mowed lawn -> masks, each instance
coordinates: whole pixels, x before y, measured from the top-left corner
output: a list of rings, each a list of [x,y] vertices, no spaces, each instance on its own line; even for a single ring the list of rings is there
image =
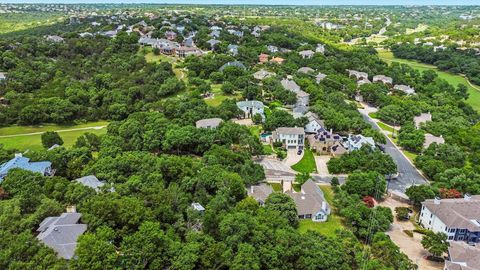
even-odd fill
[[[297,163],[291,166],[292,169],[298,172],[303,173],[311,173],[316,171],[316,166],[315,159],[313,153],[309,148],[305,148],[304,151],[304,155],[301,160]]]
[[[238,94],[228,95],[224,94],[221,89],[221,84],[212,84],[211,86],[212,90],[213,98],[208,98],[204,99],[204,100],[208,106],[216,107],[220,105],[224,100],[229,99],[237,99],[241,98],[241,94],[236,93]]]
[[[343,229],[342,220],[339,216],[335,214],[335,210],[333,210],[331,214],[328,216],[328,220],[325,222],[314,222],[311,220],[302,220],[299,222],[299,226],[298,230],[300,233],[304,233],[310,230],[315,231],[328,236],[335,237],[335,233],[337,229]],[[324,193],[325,198],[331,207],[333,208],[333,191],[331,186],[321,185],[319,186]]]
[[[384,50],[379,50],[378,54],[380,58],[388,63],[395,62],[406,64],[420,71],[433,70],[437,72],[439,78],[442,78],[455,87],[459,84],[463,84],[467,86],[468,90],[469,97],[466,102],[471,105],[474,109],[480,112],[480,86],[471,86],[467,79],[459,75],[454,74],[438,70],[438,68],[432,65],[424,64],[416,61],[403,59],[395,58],[392,52]]]
[[[64,142],[64,146],[69,147],[73,146],[77,138],[87,132],[93,133],[99,135],[105,134],[107,130],[106,126],[109,122],[101,121],[99,122],[93,122],[85,124],[67,126],[55,125],[29,126],[15,126],[0,128],[0,136],[11,136],[13,137],[0,137],[0,143],[7,149],[15,149],[23,151],[28,149],[33,150],[40,150],[43,148],[41,142],[41,133],[48,131],[57,131],[63,140]],[[17,136],[12,136],[13,135],[19,135]]]

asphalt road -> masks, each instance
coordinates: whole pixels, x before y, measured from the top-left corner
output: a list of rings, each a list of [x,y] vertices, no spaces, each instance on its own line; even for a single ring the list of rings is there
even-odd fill
[[[413,185],[427,184],[427,181],[425,179],[410,162],[395,146],[387,136],[387,142],[385,145],[385,153],[391,156],[394,161],[397,165],[397,170],[399,174],[397,179],[391,180],[388,186],[388,190],[396,193],[399,195],[404,195],[407,188]],[[363,117],[374,129],[381,130],[375,122],[367,115],[362,112],[361,113]]]

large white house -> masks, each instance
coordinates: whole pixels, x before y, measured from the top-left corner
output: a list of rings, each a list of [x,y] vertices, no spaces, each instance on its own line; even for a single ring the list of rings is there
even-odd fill
[[[350,135],[345,145],[349,152],[356,150],[360,150],[363,145],[369,145],[373,150],[375,147],[375,143],[373,138],[371,137],[366,137],[362,135]]]
[[[311,112],[307,112],[305,115],[305,116],[308,120],[308,122],[305,127],[305,132],[308,133],[316,134],[318,131],[325,127],[325,125],[323,121],[321,120],[320,119],[317,114]]]
[[[436,233],[441,232],[446,233],[449,241],[464,241],[470,243],[476,243],[480,242],[480,195],[473,196],[465,195],[465,198],[453,199],[438,199],[440,198],[425,200],[422,204],[422,209],[419,218],[419,222],[424,228],[429,229]]]
[[[281,142],[285,148],[297,148],[302,147],[304,146],[305,134],[304,129],[295,127],[296,128],[288,127],[280,127],[275,130],[272,134],[272,142]]]
[[[237,107],[241,110],[243,111],[243,118],[252,118],[255,114],[260,114],[263,120],[265,119],[264,110],[264,105],[263,103],[259,101],[253,100],[250,101],[246,100],[247,101],[243,101],[237,102]]]

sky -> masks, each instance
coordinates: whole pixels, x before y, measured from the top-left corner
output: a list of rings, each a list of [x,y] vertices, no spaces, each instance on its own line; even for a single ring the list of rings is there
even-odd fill
[[[398,0],[259,0],[182,0],[0,0],[0,3],[161,3],[184,4],[244,4],[267,5],[480,5],[480,0]]]

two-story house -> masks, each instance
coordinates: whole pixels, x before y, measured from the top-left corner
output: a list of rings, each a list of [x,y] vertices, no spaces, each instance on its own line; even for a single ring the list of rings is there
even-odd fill
[[[429,229],[436,233],[441,232],[446,233],[449,241],[464,241],[468,243],[476,243],[480,242],[480,195],[473,196],[465,195],[465,198],[453,199],[428,199],[423,202],[421,212],[419,218],[419,222],[424,228]]]
[[[285,148],[289,149],[290,148],[303,148],[305,139],[305,132],[303,128],[291,127],[280,127],[275,130],[272,134],[272,141],[273,143],[277,142],[281,142]]]
[[[257,114],[261,115],[261,116],[263,120],[265,119],[264,110],[264,105],[262,102],[254,100],[248,101],[250,100],[245,100],[247,101],[243,101],[237,102],[237,106],[242,112],[243,110],[243,118],[251,118],[255,115]]]

